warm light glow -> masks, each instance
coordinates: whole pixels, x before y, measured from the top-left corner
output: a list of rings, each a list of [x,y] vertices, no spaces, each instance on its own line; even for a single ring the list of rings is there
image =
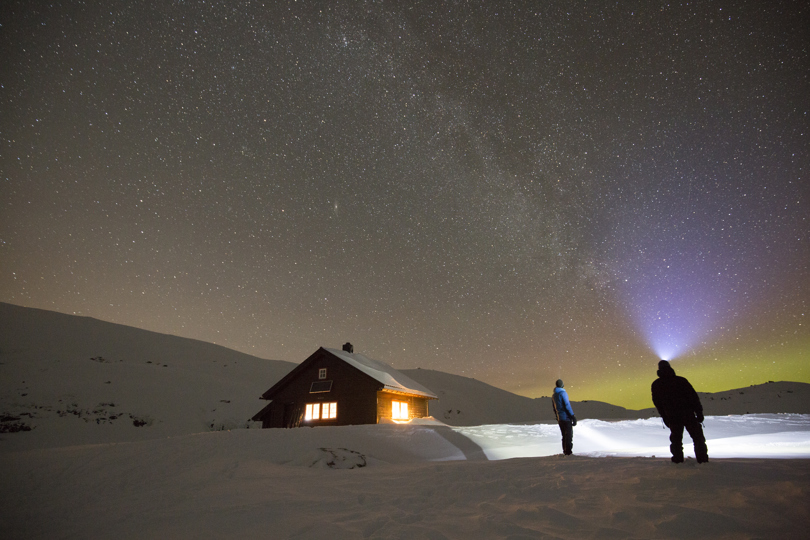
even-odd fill
[[[392,419],[396,419],[405,420],[409,419],[408,408],[408,403],[404,402],[392,401]]]
[[[323,419],[335,419],[337,416],[337,402],[331,402],[329,403],[324,403],[306,404],[304,420],[307,421]]]

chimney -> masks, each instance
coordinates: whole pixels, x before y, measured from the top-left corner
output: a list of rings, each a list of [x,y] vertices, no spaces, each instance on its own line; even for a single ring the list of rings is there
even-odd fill
[[[349,353],[353,353],[353,345],[349,342],[347,342],[343,345],[342,350]]]

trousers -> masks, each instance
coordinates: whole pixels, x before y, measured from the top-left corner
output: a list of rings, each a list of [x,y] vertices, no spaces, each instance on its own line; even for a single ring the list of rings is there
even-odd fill
[[[560,420],[559,424],[562,435],[562,446],[564,455],[571,455],[573,446],[573,431],[572,420]]]
[[[682,420],[682,419],[668,421],[671,433],[670,438],[671,443],[670,448],[673,457],[673,461],[682,462],[684,457],[682,444],[684,428],[688,432],[693,441],[696,459],[699,463],[708,461],[708,452],[705,437],[701,425],[696,418]]]

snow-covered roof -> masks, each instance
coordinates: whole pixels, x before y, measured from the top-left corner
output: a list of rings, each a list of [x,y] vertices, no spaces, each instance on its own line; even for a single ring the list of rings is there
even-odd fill
[[[426,388],[388,365],[358,353],[349,353],[340,349],[324,348],[325,350],[381,383],[385,390],[418,395],[435,399],[439,398]]]

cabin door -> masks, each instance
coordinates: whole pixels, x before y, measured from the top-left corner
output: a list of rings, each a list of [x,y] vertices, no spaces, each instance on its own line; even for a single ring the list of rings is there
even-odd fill
[[[288,428],[293,427],[291,424],[293,412],[294,404],[292,403],[285,403],[283,413],[283,424],[282,422],[283,427]]]
[[[299,427],[301,422],[302,416],[302,411],[295,408],[295,403],[284,403],[283,420],[283,427],[290,428]]]

